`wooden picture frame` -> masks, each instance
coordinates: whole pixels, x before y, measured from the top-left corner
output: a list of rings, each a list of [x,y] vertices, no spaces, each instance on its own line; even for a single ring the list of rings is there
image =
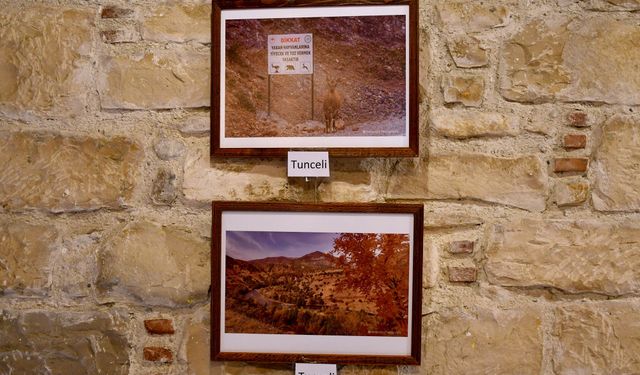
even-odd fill
[[[325,204],[230,202],[212,202],[212,213],[211,359],[215,361],[298,362],[316,362],[346,364],[375,364],[416,365],[420,363],[423,229],[423,206],[414,204]]]
[[[289,150],[326,150],[333,156],[371,157],[414,157],[419,155],[418,134],[418,0],[214,0],[212,16],[211,157],[275,156],[284,157]]]

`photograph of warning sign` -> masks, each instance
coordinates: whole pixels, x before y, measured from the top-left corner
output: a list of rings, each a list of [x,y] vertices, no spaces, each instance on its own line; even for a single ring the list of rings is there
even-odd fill
[[[268,66],[269,74],[313,74],[313,34],[283,34],[281,35],[268,35]]]
[[[254,4],[247,8],[229,1],[214,1],[213,67],[212,140],[212,155],[285,155],[288,149],[320,148],[328,150],[333,155],[361,155],[408,156],[417,154],[418,113],[417,108],[417,6],[415,0],[368,0],[366,5],[351,5],[350,1],[341,1],[339,6],[321,6],[281,7]]]

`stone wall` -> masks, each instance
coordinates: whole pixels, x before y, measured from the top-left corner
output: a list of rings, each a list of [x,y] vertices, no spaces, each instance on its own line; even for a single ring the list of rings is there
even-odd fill
[[[640,65],[640,0],[420,1],[420,157],[405,159],[332,159],[332,178],[320,181],[319,186],[287,177],[283,159],[209,159],[210,3],[139,0],[0,0],[0,265],[0,374],[291,374],[291,366],[208,362],[210,203],[212,199],[297,201],[422,202],[426,209],[423,323],[423,364],[419,367],[343,367],[341,374],[616,374],[640,372]]]

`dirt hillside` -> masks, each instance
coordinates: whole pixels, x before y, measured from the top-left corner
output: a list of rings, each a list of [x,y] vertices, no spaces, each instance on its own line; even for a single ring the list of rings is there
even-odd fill
[[[405,110],[405,31],[404,18],[400,16],[376,16],[372,17],[351,17],[251,20],[228,20],[226,27],[226,134],[231,137],[282,136],[325,136],[323,102],[327,88],[327,79],[339,79],[337,90],[344,100],[339,113],[338,131],[332,135],[403,135],[406,115]],[[271,113],[268,115],[268,95],[267,44],[268,34],[312,33],[314,49],[314,116],[311,118],[311,75],[272,75],[271,80]]]

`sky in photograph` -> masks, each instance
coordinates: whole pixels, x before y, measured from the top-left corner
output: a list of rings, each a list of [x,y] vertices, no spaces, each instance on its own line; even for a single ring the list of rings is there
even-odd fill
[[[226,255],[242,260],[250,260],[281,256],[295,258],[297,258],[315,251],[328,252],[333,248],[333,240],[338,237],[340,233],[287,232],[242,231],[226,231]]]

